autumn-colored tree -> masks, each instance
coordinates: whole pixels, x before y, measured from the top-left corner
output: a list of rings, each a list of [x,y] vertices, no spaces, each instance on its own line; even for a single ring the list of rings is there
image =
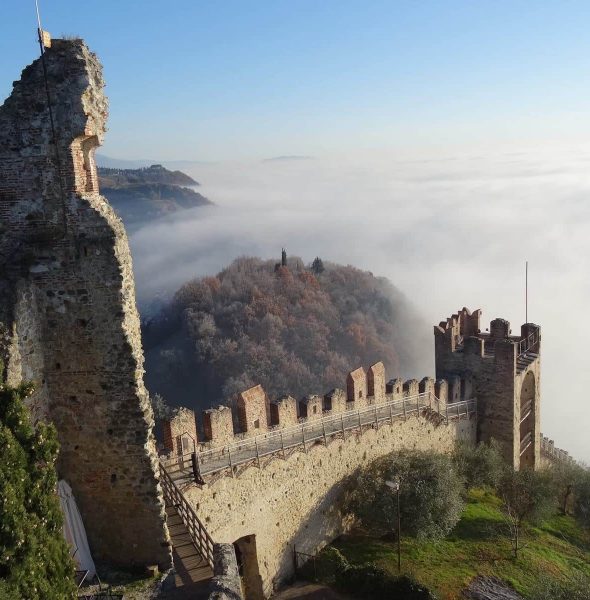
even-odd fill
[[[300,259],[290,257],[287,266],[276,266],[275,261],[264,261],[254,258],[239,258],[217,275],[188,282],[178,290],[172,303],[144,327],[148,385],[153,393],[159,392],[172,403],[207,408],[213,403],[224,402],[250,385],[261,383],[272,398],[286,393],[297,396],[325,392],[332,388],[344,386],[347,372],[361,365],[366,366],[382,360],[391,376],[418,375],[421,371],[416,359],[420,354],[416,344],[419,330],[428,333],[428,327],[416,327],[417,320],[408,304],[387,280],[349,266],[341,266],[322,262],[322,269],[306,267]]]

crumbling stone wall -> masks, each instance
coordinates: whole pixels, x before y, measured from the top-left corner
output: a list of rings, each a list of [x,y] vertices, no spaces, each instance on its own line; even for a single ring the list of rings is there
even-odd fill
[[[107,110],[101,65],[81,40],[55,40],[45,55],[55,126],[55,140],[51,129],[41,60],[28,66],[0,110],[0,342],[2,378],[12,385],[24,379],[33,381],[37,388],[30,407],[37,418],[49,417],[57,427],[61,448],[58,466],[59,476],[69,481],[79,504],[94,556],[124,565],[170,564],[170,550],[157,468],[152,412],[143,381],[143,358],[131,260],[126,233],[119,218],[98,191],[94,151],[104,138]]]

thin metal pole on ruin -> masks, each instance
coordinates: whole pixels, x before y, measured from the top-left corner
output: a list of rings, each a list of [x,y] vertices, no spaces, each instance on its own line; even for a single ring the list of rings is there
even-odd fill
[[[527,323],[529,322],[529,261],[527,260],[524,264],[524,322]]]
[[[44,32],[41,23],[40,12],[38,0],[35,0],[35,4],[38,28],[37,29],[41,60],[49,115],[52,134],[52,138],[57,166],[58,174],[58,181],[60,190],[62,205],[62,221],[64,232],[64,238],[67,234],[68,228],[65,195],[65,191],[62,178],[62,170],[61,159],[58,145],[54,119],[51,101],[51,96],[49,88],[47,67],[45,59],[45,55]]]

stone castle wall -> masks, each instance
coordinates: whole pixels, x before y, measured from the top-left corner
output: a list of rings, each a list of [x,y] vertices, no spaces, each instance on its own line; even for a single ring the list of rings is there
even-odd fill
[[[559,448],[555,446],[554,440],[551,439],[541,434],[540,446],[541,450],[541,464],[543,467],[547,467],[559,462],[574,462],[573,458],[568,451]]]
[[[359,367],[347,375],[347,391],[336,389],[324,395],[310,395],[298,400],[289,396],[270,400],[260,385],[239,394],[236,404],[237,419],[227,405],[211,409],[203,413],[204,430],[209,439],[199,441],[197,455],[210,449],[226,453],[228,444],[233,444],[232,455],[239,447],[239,442],[258,436],[258,444],[264,444],[264,434],[271,430],[286,430],[330,416],[349,413],[388,403],[404,402],[408,409],[390,422],[373,423],[340,436],[326,438],[320,443],[309,443],[304,453],[303,447],[282,454],[279,447],[273,458],[226,472],[220,477],[206,477],[199,485],[189,482],[183,484],[183,493],[201,519],[215,542],[233,543],[248,555],[250,567],[244,571],[247,596],[254,599],[266,597],[293,574],[293,548],[309,554],[315,552],[346,529],[350,523],[337,505],[347,481],[359,469],[368,465],[374,460],[400,449],[429,449],[441,452],[450,452],[458,440],[476,441],[476,413],[457,419],[445,420],[449,390],[453,391],[455,401],[463,400],[458,392],[468,389],[457,380],[451,383],[426,377],[420,381],[393,379],[386,383],[384,365],[380,361],[366,369]],[[176,432],[176,441],[185,422],[194,423],[194,412],[183,409],[163,427]],[[418,398],[427,398],[432,407],[416,411]],[[178,444],[169,449],[173,455],[183,454]],[[234,432],[233,423],[238,423],[238,431]]]
[[[119,218],[98,191],[94,149],[103,139],[107,114],[101,65],[81,40],[55,40],[45,54],[47,79],[55,123],[55,139],[51,128],[41,59],[27,67],[0,111],[0,359],[1,378],[11,384],[30,379],[37,388],[30,407],[37,418],[49,418],[57,427],[61,449],[58,464],[59,476],[69,481],[79,505],[94,556],[125,565],[170,564],[170,550],[161,491],[158,482],[152,411],[143,382],[143,358],[131,260],[126,233]]]
[[[269,597],[273,590],[293,575],[293,548],[311,554],[331,541],[348,527],[339,506],[339,499],[348,479],[356,470],[389,453],[405,448],[450,452],[458,439],[463,439],[475,443],[476,429],[476,418],[455,420],[437,425],[425,417],[413,415],[405,421],[383,424],[377,429],[366,430],[362,434],[334,440],[326,446],[319,444],[311,447],[307,453],[298,452],[284,460],[278,457],[263,468],[252,466],[235,478],[227,476],[201,486],[190,485],[184,488],[184,494],[200,516],[213,539],[217,542],[233,543],[242,538],[254,539],[259,574],[260,596],[255,593],[250,597]]]
[[[337,388],[322,396],[313,394],[298,400],[288,395],[274,400],[268,397],[260,384],[239,394],[235,406],[235,413],[229,405],[222,405],[204,411],[201,417],[202,432],[198,440],[200,450],[217,448],[274,430],[286,428],[325,417],[366,408],[371,406],[415,397],[420,394],[431,394],[436,402],[436,408],[443,412],[448,403],[472,399],[472,389],[457,375],[450,381],[425,377],[420,381],[413,379],[404,382],[399,378],[386,382],[384,363],[378,362],[366,369],[360,367],[349,373],[346,379],[346,391]],[[174,416],[171,423],[164,423],[165,432],[172,426],[179,436],[182,426]],[[165,444],[167,449],[175,454],[182,453],[177,445]]]

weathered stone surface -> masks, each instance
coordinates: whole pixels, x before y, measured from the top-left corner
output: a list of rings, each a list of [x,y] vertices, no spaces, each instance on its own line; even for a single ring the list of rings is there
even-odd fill
[[[495,319],[491,322],[488,334],[480,331],[480,310],[472,312],[464,308],[434,328],[437,378],[445,378],[448,383],[448,401],[452,402],[469,397],[476,397],[478,401],[478,440],[487,441],[493,438],[500,443],[505,459],[517,469],[526,466],[537,468],[541,465],[540,436],[540,327],[531,323],[522,325],[520,335],[512,335],[509,322],[503,319]],[[533,442],[527,447],[527,440]]]
[[[158,481],[151,407],[143,383],[143,358],[130,252],[124,228],[105,199],[99,195],[94,150],[104,137],[107,109],[101,65],[81,40],[54,40],[45,55],[56,137],[54,141],[49,115],[41,60],[27,67],[0,111],[0,344],[2,377],[12,384],[24,379],[35,382],[37,390],[30,406],[37,417],[49,417],[57,427],[61,448],[58,471],[72,486],[83,517],[94,555],[124,565],[171,564],[163,502]]]
[[[197,428],[195,414],[193,410],[183,407],[173,409],[172,414],[167,418],[162,421],[163,439],[164,447],[170,452],[177,455],[185,455],[195,451],[197,442]]]
[[[215,543],[213,549],[214,571],[214,577],[211,581],[210,588],[209,600],[242,600],[243,597],[241,580],[236,559],[234,548],[232,544],[224,543]]]
[[[412,416],[405,421],[384,424],[378,429],[366,429],[362,435],[350,434],[345,440],[337,439],[325,446],[321,444],[312,446],[307,453],[299,452],[287,458],[273,460],[261,469],[252,466],[236,477],[223,477],[212,483],[199,487],[193,485],[184,489],[185,496],[198,513],[215,542],[233,543],[244,538],[251,538],[255,543],[257,563],[265,597],[293,574],[293,545],[303,552],[312,553],[325,545],[346,529],[349,523],[340,510],[339,503],[345,482],[356,470],[389,453],[403,448],[434,449],[443,452],[450,452],[459,438],[475,442],[476,423],[475,418],[452,421],[448,424],[432,422],[429,418]]]
[[[463,597],[467,600],[523,600],[521,595],[497,578],[489,577],[477,577],[472,581],[468,587],[463,593]]]

